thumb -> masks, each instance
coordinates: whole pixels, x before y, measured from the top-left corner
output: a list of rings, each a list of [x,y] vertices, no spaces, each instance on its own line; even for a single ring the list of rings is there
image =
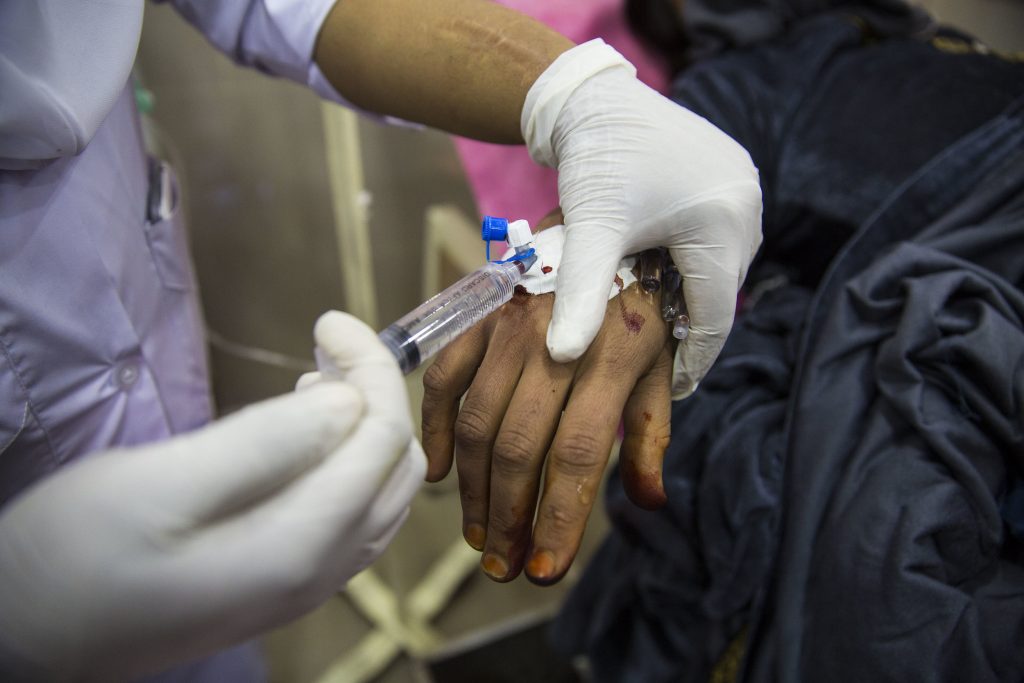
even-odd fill
[[[623,253],[621,239],[607,228],[599,225],[577,224],[570,226],[567,221],[564,247],[556,279],[553,312],[547,335],[547,346],[552,359],[559,363],[573,361],[582,355],[596,336],[603,322],[611,287]]]
[[[363,412],[363,400],[356,388],[340,383],[326,383],[301,393],[284,395],[252,405],[205,428],[155,447],[138,449],[142,454],[129,459],[135,467],[147,470],[160,485],[150,487],[146,494],[153,503],[162,498],[168,509],[177,509],[185,518],[195,522],[212,519],[250,505],[280,489],[323,461],[355,428]]]
[[[688,335],[677,347],[672,383],[672,399],[677,400],[691,395],[717,358],[731,330],[735,314],[737,292],[742,280],[742,271],[740,263],[731,258],[729,251],[718,246],[701,247],[669,250],[683,277],[683,295],[690,321]]]
[[[408,432],[407,439],[411,437],[412,418],[404,378],[394,357],[372,329],[355,317],[339,311],[330,311],[319,317],[314,329],[317,356],[323,373],[328,378],[341,379],[359,389],[366,403],[367,415],[390,422],[401,432]],[[399,451],[403,452],[407,441]]]

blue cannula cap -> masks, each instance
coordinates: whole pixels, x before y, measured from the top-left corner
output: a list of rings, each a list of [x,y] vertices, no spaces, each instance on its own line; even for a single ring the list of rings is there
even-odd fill
[[[484,216],[482,223],[482,239],[485,241],[502,241],[507,238],[509,221],[504,218],[489,216]]]

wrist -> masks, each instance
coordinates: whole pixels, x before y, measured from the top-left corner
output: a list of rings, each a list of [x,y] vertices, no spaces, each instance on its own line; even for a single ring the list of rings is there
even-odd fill
[[[565,229],[563,224],[547,226],[535,234],[535,246],[537,258],[535,265],[528,270],[521,281],[521,285],[526,292],[534,295],[551,293],[556,291],[555,285],[562,258],[565,240]],[[638,259],[633,255],[626,255],[620,260],[616,270],[615,279],[609,283],[608,301],[617,296],[626,288],[638,281],[634,271]],[[509,250],[500,258],[507,259],[514,255],[514,250]]]
[[[540,164],[556,168],[558,161],[552,140],[558,117],[574,92],[585,82],[597,74],[609,69],[624,69],[635,78],[636,68],[613,48],[599,38],[576,46],[557,57],[537,79],[529,89],[522,111],[521,122],[522,134],[532,159]]]

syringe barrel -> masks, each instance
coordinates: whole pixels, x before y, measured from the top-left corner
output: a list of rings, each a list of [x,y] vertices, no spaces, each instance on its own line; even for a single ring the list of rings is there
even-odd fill
[[[489,263],[465,277],[424,303],[380,333],[380,338],[396,357],[403,372],[408,374],[437,353],[465,331],[512,298],[515,286],[537,258],[532,255],[523,260],[504,263]]]

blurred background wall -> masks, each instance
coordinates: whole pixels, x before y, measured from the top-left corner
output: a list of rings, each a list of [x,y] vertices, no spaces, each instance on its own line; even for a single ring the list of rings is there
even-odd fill
[[[136,74],[154,101],[147,118],[153,148],[178,168],[210,338],[211,365],[217,405],[222,414],[259,399],[291,390],[298,375],[310,366],[313,322],[324,311],[357,299],[353,281],[372,288],[375,298],[363,317],[380,329],[424,299],[425,212],[430,205],[450,205],[465,221],[451,220],[456,252],[474,253],[483,246],[471,236],[477,211],[450,138],[437,132],[389,127],[365,119],[351,125],[361,179],[340,194],[328,155],[344,152],[325,145],[325,107],[303,87],[235,67],[167,7],[148,3]],[[453,642],[483,630],[556,609],[574,577],[553,588],[537,588],[521,579],[505,586],[492,583],[471,567],[475,557],[444,554],[461,542],[458,499],[451,476],[446,482],[423,489],[407,525],[375,570],[393,599],[403,600],[441,557],[457,558],[458,589],[430,625],[443,642]],[[375,628],[351,599],[340,598],[265,639],[274,680],[291,683],[320,680],[339,657],[367,643]],[[997,50],[1024,51],[1024,4],[1019,0],[921,0],[942,20],[973,32]],[[354,280],[343,272],[338,236],[351,228],[345,216],[367,219],[369,257]],[[384,657],[388,663],[376,681],[415,681],[417,665],[408,656]],[[584,560],[599,539],[605,523],[598,510],[580,560]],[[454,256],[434,284],[445,284],[463,270]],[[419,375],[413,375],[409,387],[414,414],[419,411]]]
[[[942,22],[967,30],[996,50],[1011,52],[1024,51],[1024,3],[1020,0],[917,0],[917,4],[926,8]]]

